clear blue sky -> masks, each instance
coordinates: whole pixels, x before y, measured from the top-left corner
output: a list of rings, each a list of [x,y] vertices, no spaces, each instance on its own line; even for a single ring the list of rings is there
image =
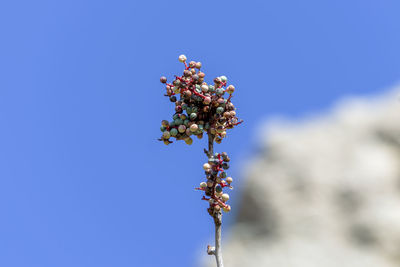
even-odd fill
[[[196,140],[191,147],[178,143],[168,147],[157,141],[160,121],[172,115],[172,104],[162,95],[165,91],[159,81],[161,74],[171,77],[183,68],[176,58],[181,53],[202,62],[208,79],[225,74],[238,90],[233,100],[246,123],[228,133],[228,138],[216,150],[229,152],[233,163],[232,176],[240,181],[239,168],[255,148],[254,132],[260,120],[272,114],[296,116],[326,108],[343,95],[376,93],[400,80],[400,4],[399,0],[270,1],[24,1],[13,0],[0,2],[0,267],[103,267],[195,266],[207,243],[212,241],[212,222],[206,212],[206,204],[200,201],[201,194],[192,189],[203,179],[202,163],[206,160],[202,151],[206,140]],[[227,215],[228,225],[234,215]]]

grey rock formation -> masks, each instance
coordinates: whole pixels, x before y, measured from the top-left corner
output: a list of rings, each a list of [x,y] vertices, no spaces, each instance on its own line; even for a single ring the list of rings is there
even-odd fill
[[[400,267],[400,93],[397,89],[382,96],[367,98],[355,98],[342,101],[327,113],[300,121],[273,120],[267,123],[262,135],[262,148],[244,173],[246,177],[240,203],[236,207],[238,211],[236,223],[231,227],[228,240],[223,244],[223,251],[225,266],[230,267],[339,267]]]

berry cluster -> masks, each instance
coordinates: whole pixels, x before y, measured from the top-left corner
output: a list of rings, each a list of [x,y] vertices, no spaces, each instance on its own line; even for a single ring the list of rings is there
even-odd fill
[[[232,189],[231,184],[234,180],[230,177],[227,177],[227,174],[225,170],[229,169],[229,163],[230,159],[225,151],[222,153],[216,153],[209,158],[208,162],[203,165],[205,172],[207,180],[206,182],[201,182],[200,187],[195,189],[204,191],[206,196],[203,196],[202,200],[207,200],[211,206],[208,209],[209,214],[214,217],[216,213],[220,213],[221,207],[225,212],[229,212],[231,209],[230,205],[225,204],[229,200],[229,196],[227,193],[223,193],[223,188],[227,187]]]
[[[231,103],[232,93],[236,90],[233,85],[227,86],[227,80],[226,76],[215,77],[213,84],[208,84],[204,81],[205,73],[201,71],[201,63],[193,61],[186,63],[186,56],[181,55],[178,60],[184,64],[185,68],[181,76],[176,76],[172,83],[167,83],[167,78],[163,76],[159,80],[166,85],[166,92],[165,96],[169,97],[170,101],[175,103],[175,112],[172,117],[173,121],[163,120],[161,124],[162,137],[158,139],[168,145],[171,143],[170,138],[174,138],[177,140],[184,140],[186,144],[190,145],[193,141],[190,135],[196,135],[200,140],[203,136],[203,132],[208,132],[213,136],[216,143],[221,143],[222,139],[226,136],[226,131],[241,123],[236,116],[235,106]],[[225,93],[229,94],[229,97],[224,98]]]

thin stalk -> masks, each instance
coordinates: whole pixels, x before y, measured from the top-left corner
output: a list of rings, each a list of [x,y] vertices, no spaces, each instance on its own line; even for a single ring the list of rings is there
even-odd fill
[[[208,247],[208,251],[207,251],[209,255],[215,255],[217,266],[218,267],[223,267],[223,262],[221,246],[221,236],[222,216],[222,212],[218,212],[213,215],[213,216],[215,227],[215,247]],[[214,153],[213,151],[214,139],[214,135],[211,134],[210,129],[208,132],[208,158],[212,157]],[[214,189],[212,193],[213,195],[214,193]],[[216,179],[216,177],[213,178]]]

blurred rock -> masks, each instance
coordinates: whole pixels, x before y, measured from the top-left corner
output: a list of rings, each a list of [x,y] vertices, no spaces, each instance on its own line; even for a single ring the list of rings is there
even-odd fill
[[[237,219],[223,245],[223,254],[226,267],[339,267],[389,267],[400,266],[400,112],[399,89],[383,96],[360,99],[350,99],[340,102],[331,112],[301,121],[274,120],[267,123],[263,136],[262,145],[259,153],[248,167],[242,193],[240,204],[235,206],[238,210]]]

